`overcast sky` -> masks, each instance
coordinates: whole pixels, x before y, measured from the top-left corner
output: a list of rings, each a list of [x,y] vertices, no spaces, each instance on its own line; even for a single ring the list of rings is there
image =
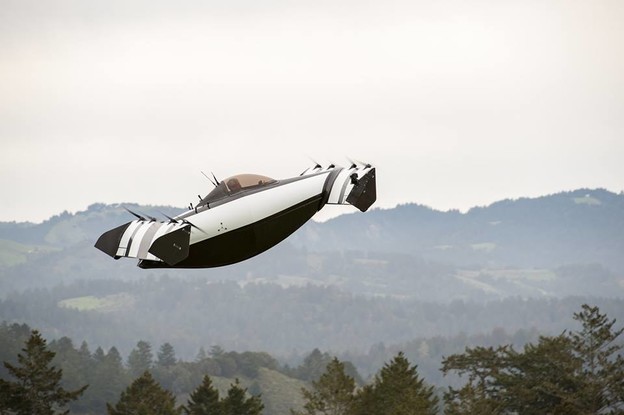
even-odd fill
[[[348,165],[346,157],[373,163],[378,171],[378,208],[414,201],[439,209],[464,209],[506,198],[543,195],[583,187],[603,187],[620,193],[624,185],[624,0],[553,1],[457,0],[164,1],[90,0],[62,1],[0,0],[0,220],[40,221],[65,210],[76,212],[95,202],[130,202],[184,206],[212,188],[199,171],[213,172],[220,178],[249,171],[281,179],[296,175],[315,161]]]

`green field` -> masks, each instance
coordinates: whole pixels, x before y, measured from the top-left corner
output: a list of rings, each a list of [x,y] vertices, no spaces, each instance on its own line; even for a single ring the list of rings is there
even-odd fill
[[[58,303],[60,307],[76,309],[82,311],[97,311],[106,312],[115,311],[132,307],[134,303],[134,298],[132,295],[125,293],[120,293],[102,297],[89,296],[77,297],[63,300]]]
[[[0,267],[9,267],[21,264],[26,262],[28,255],[39,253],[51,252],[59,249],[47,246],[31,245],[27,245],[8,240],[0,239]]]
[[[478,270],[459,270],[457,274],[459,277],[473,279],[477,279],[485,277],[490,277],[496,279],[516,280],[537,281],[547,281],[555,279],[556,275],[552,270],[531,268],[524,269],[506,268],[485,268]]]
[[[576,205],[577,204],[596,205],[600,205],[602,204],[600,200],[591,196],[589,194],[584,197],[578,197],[573,199]]]

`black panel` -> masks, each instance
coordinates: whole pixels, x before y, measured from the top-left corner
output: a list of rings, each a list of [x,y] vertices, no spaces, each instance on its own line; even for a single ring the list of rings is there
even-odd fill
[[[356,207],[363,212],[367,210],[376,200],[376,186],[375,169],[373,168],[361,178],[358,181],[357,185],[352,189],[347,198],[346,201]]]
[[[151,245],[149,249],[149,252],[164,261],[169,265],[175,265],[189,256],[190,232],[190,225],[166,234],[156,239]]]
[[[113,229],[106,232],[99,237],[94,246],[115,259],[119,259],[120,258],[116,255],[122,238],[124,233],[128,227],[132,222],[129,222],[125,224]]]
[[[203,268],[223,266],[239,262],[259,254],[272,247],[286,238],[304,224],[317,212],[321,198],[320,194],[283,211],[262,220],[233,231],[191,245],[188,257],[171,267],[178,268]],[[162,262],[142,260],[138,265],[142,268],[165,268],[170,266]]]

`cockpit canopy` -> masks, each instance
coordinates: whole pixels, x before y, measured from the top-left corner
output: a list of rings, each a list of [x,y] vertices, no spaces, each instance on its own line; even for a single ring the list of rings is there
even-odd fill
[[[240,174],[228,178],[223,181],[230,193],[234,193],[240,190],[253,187],[257,187],[265,185],[274,182],[275,180],[271,178],[265,176],[254,174]]]
[[[266,176],[255,174],[241,174],[232,176],[220,182],[217,187],[212,190],[200,203],[198,206],[206,205],[207,204],[223,198],[229,196],[233,195],[243,190],[259,188],[274,182],[275,180]]]

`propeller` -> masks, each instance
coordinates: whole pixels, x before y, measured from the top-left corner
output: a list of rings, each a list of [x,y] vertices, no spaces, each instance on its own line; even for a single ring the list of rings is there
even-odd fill
[[[313,170],[318,169],[323,167],[315,160],[311,157],[307,157],[316,165],[312,168]]]
[[[159,212],[168,219],[170,223],[178,223],[178,220],[177,220],[162,212]]]
[[[143,216],[134,212],[126,207],[124,207],[125,210],[131,214],[139,219],[139,220],[146,221],[149,219],[152,222],[158,220],[154,217],[152,217],[148,215],[145,215],[146,217]],[[146,218],[147,216],[147,220]]]
[[[373,166],[369,163],[366,163],[359,160],[353,159],[349,159],[353,164],[357,163],[358,164],[364,166],[364,168],[369,168]]]
[[[146,219],[146,218],[132,211],[126,207],[124,206],[123,208],[128,212],[139,219],[145,221]]]
[[[180,222],[186,225],[189,225],[205,234],[207,233],[202,229],[197,226],[186,219],[176,219],[162,212],[159,212],[168,219],[170,223],[172,223],[179,224]]]
[[[309,159],[314,163],[314,167],[308,168],[307,168],[299,175],[302,176],[309,171],[312,170],[322,169],[322,166],[315,160],[311,157],[308,156]]]
[[[200,231],[205,234],[207,233],[202,229],[197,226],[186,219],[182,219],[182,223],[189,225],[194,228]]]

